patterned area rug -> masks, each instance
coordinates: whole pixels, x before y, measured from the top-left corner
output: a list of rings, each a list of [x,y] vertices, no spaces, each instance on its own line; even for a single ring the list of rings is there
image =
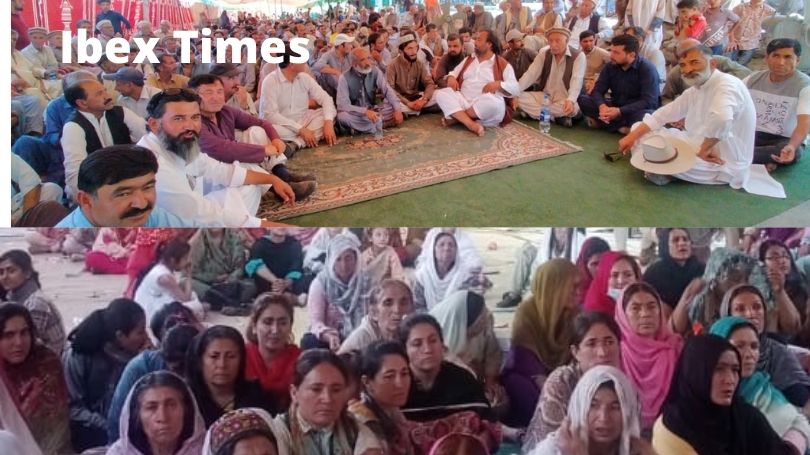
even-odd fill
[[[484,137],[477,137],[460,125],[442,128],[439,115],[426,115],[408,119],[401,127],[387,130],[383,139],[377,141],[370,135],[339,137],[338,144],[330,148],[325,146],[300,151],[287,163],[291,169],[314,171],[318,178],[318,191],[307,200],[283,207],[274,197],[264,198],[258,216],[276,220],[332,209],[405,191],[507,167],[581,151],[579,147],[543,135],[537,130],[517,122],[512,122],[504,128],[488,128]]]

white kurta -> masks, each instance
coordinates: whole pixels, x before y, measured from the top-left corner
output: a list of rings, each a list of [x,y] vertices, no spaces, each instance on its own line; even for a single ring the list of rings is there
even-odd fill
[[[150,132],[140,140],[137,145],[147,148],[157,156],[159,168],[156,179],[157,199],[157,206],[179,217],[204,225],[219,227],[259,227],[262,221],[255,216],[263,193],[262,187],[254,185],[244,185],[247,170],[242,167],[220,162],[201,152],[193,162],[187,162],[173,152],[164,150],[159,138]]]
[[[494,65],[496,56],[494,55],[489,59],[481,63],[477,57],[472,61],[464,72],[462,84],[459,91],[448,88],[437,90],[435,97],[445,116],[449,118],[452,114],[472,107],[475,111],[478,118],[484,126],[497,126],[503,119],[505,112],[504,96],[502,92],[490,93],[483,93],[484,85],[494,81]],[[519,95],[519,85],[512,66],[507,64],[503,72],[502,89],[513,96]],[[465,59],[449,74],[457,78],[467,60]]]
[[[276,69],[263,80],[261,90],[262,94],[259,103],[260,117],[273,123],[279,135],[283,140],[296,142],[300,146],[306,145],[297,133],[302,127],[306,127],[314,132],[315,136],[319,141],[323,136],[323,125],[326,120],[333,121],[337,114],[334,102],[327,92],[321,88],[312,76],[306,73],[299,73],[292,82],[288,81],[280,69]],[[309,99],[314,99],[321,107],[317,109],[309,109]]]
[[[657,18],[664,20],[666,12],[666,0],[629,0],[626,15],[632,16],[634,25],[643,28],[647,33],[642,48],[642,53],[648,53],[654,50],[660,49],[663,39],[663,28],[659,25],[655,30],[650,30],[651,23]]]
[[[721,140],[716,146],[724,165],[718,165],[698,158],[693,168],[674,177],[695,183],[708,184],[727,184],[736,189],[742,188],[751,193],[784,198],[782,185],[769,176],[763,165],[753,165],[754,135],[756,127],[756,111],[751,97],[743,82],[733,76],[715,70],[709,79],[702,86],[689,88],[671,103],[660,108],[651,115],[646,115],[643,122],[654,132],[677,136],[699,146],[705,138],[713,138]],[[663,125],[685,119],[684,131],[665,129]],[[643,136],[634,146],[632,152],[640,153]]]

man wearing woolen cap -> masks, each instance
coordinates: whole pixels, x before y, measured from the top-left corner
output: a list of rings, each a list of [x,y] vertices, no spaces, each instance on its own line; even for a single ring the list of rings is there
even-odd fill
[[[578,116],[580,111],[577,101],[582,88],[586,64],[585,54],[567,45],[570,37],[570,32],[567,28],[556,27],[546,31],[545,35],[549,44],[542,49],[519,81],[521,92],[519,99],[519,109],[533,118],[538,118],[541,110],[545,95],[549,96],[550,102],[549,109],[556,122],[568,127],[572,126],[572,118]]]
[[[526,36],[520,30],[514,29],[508,32],[506,36],[506,43],[509,49],[505,52],[504,57],[512,66],[515,72],[516,78],[520,79],[535,59],[537,53],[524,47],[523,38]]]
[[[399,38],[399,54],[389,65],[385,74],[388,83],[394,90],[399,99],[403,113],[410,115],[418,115],[423,109],[437,106],[433,94],[436,87],[426,65],[417,58],[419,47],[414,34],[410,33]],[[432,110],[438,112],[438,106]]]

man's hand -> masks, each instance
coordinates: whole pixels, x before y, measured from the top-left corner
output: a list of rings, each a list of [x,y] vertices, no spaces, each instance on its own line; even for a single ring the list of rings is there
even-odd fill
[[[637,138],[631,133],[630,133],[619,140],[619,151],[625,155],[630,152],[631,149],[637,140]]]
[[[337,140],[333,121],[327,120],[324,122],[323,131],[324,139],[328,146],[332,146],[336,144]]]
[[[424,107],[427,102],[427,100],[423,98],[419,98],[419,99],[413,102],[412,103],[411,109],[416,110],[414,111],[419,111]]]
[[[378,115],[376,111],[369,109],[366,112],[366,114],[367,118],[372,122],[376,123],[378,120]]]
[[[488,83],[483,87],[482,92],[483,93],[497,93],[501,88],[501,82],[497,81],[493,81]]]
[[[318,142],[314,132],[306,127],[302,127],[298,132],[298,134],[304,141],[308,147],[316,147]]]
[[[404,116],[402,112],[400,111],[395,111],[393,115],[393,119],[395,124],[398,125],[402,124],[404,121]]]
[[[574,110],[574,103],[570,100],[566,99],[563,104],[563,112],[564,116],[570,116],[573,114]]]
[[[286,149],[286,144],[283,140],[279,139],[275,139],[271,140],[271,145],[273,145],[277,152],[278,153],[275,154],[280,155],[284,153]]]
[[[698,157],[708,162],[716,164],[721,165],[725,164],[725,161],[721,159],[718,151],[716,147],[712,145],[712,147],[704,150],[702,146],[698,153]]]
[[[451,76],[447,78],[447,86],[455,91],[458,91],[460,87],[459,86],[457,79]]]
[[[739,48],[739,44],[736,40],[732,39],[730,39],[728,44],[725,50],[727,52],[735,51]]]
[[[600,115],[599,119],[604,122],[607,123],[617,118],[621,115],[621,110],[617,107],[606,107],[603,113],[600,108]]]
[[[778,155],[771,155],[771,158],[776,162],[783,165],[792,163],[795,158],[795,149],[792,145],[788,144],[783,147]]]
[[[382,57],[381,53],[376,50],[372,49],[370,55],[371,53],[371,56],[375,61],[380,62],[382,61]]]
[[[284,204],[291,204],[295,202],[295,195],[292,189],[289,184],[276,177],[274,182],[272,184],[272,188],[276,195],[277,195],[283,200]]]

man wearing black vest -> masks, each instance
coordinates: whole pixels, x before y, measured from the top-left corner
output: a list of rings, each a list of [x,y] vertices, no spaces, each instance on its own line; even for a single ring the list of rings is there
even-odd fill
[[[545,95],[549,96],[549,111],[558,123],[568,127],[572,126],[572,119],[580,114],[580,110],[577,101],[582,88],[586,64],[586,59],[583,53],[568,46],[570,31],[564,28],[551,28],[544,33],[549,45],[541,49],[531,65],[519,80],[521,92],[519,99],[519,109],[533,118],[538,118],[541,110]]]
[[[69,87],[64,92],[66,101],[76,109],[63,128],[61,143],[64,156],[65,177],[68,195],[73,199],[78,193],[78,174],[81,163],[90,154],[102,148],[114,145],[136,143],[146,132],[145,121],[129,109],[114,104],[112,96],[108,93],[103,84],[95,80],[86,80]]]
[[[579,41],[579,37],[582,32],[589,30],[596,34],[599,40],[604,40],[609,39],[612,35],[612,29],[603,17],[598,14],[595,10],[599,0],[584,0],[579,7],[579,12],[565,23],[565,27],[569,29],[572,35],[576,38],[570,42],[570,46],[577,50],[580,48]]]

